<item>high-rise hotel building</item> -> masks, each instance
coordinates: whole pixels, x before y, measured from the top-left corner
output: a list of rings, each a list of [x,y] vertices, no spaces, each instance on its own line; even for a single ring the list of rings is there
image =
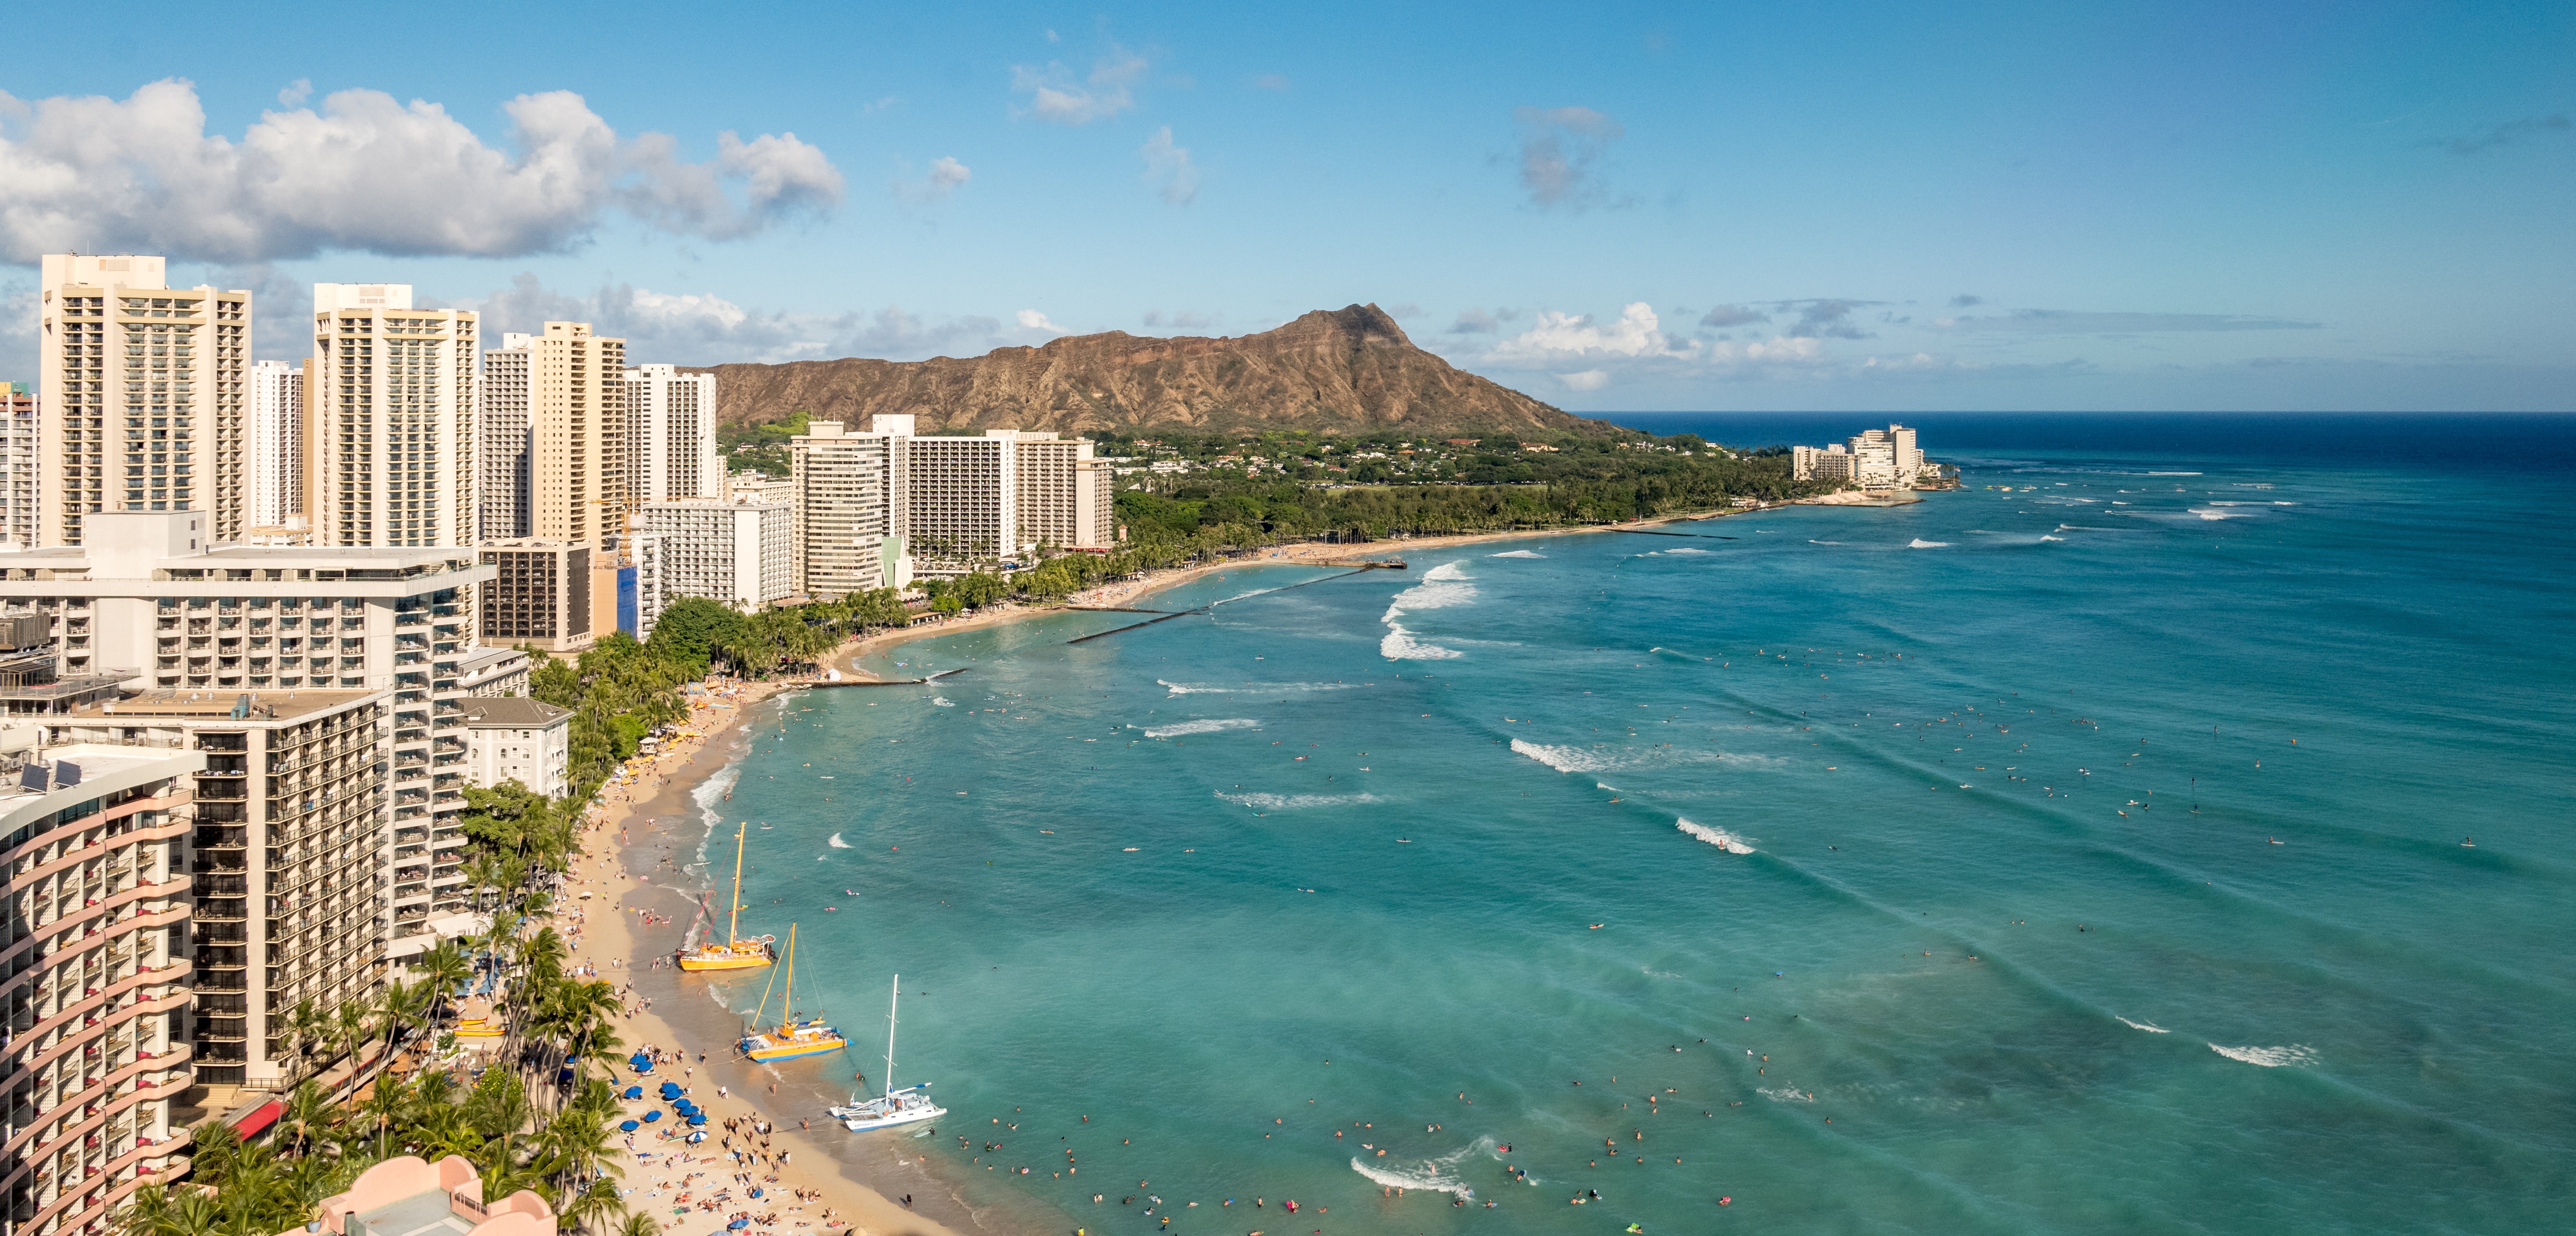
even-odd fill
[[[304,521],[306,497],[304,419],[305,367],[274,360],[255,361],[249,372],[250,399],[245,466],[247,530],[276,534]]]
[[[191,996],[189,841],[193,774],[207,763],[200,752],[128,746],[73,745],[48,748],[11,774],[0,792],[0,854],[6,858],[6,914],[0,916],[8,1049],[0,1070],[7,1101],[0,1125],[7,1152],[0,1160],[7,1230],[16,1233],[101,1233],[134,1190],[187,1160],[188,1130],[174,1126],[171,1107],[192,1088],[191,1047],[182,1033]]]
[[[248,527],[244,480],[252,299],[248,290],[170,289],[162,257],[47,254],[41,260],[38,312],[40,436],[36,493],[38,544],[83,544],[83,516],[104,511],[208,511],[216,538],[237,543]]]
[[[481,444],[478,475],[482,498],[477,540],[486,541],[530,536],[532,440],[530,391],[533,335],[506,332],[501,335],[501,347],[483,353],[483,371],[478,393],[477,429]]]
[[[588,323],[552,321],[530,341],[529,415],[532,432],[529,536],[542,540],[599,546],[623,530],[630,505],[626,471],[624,339],[594,336]]]
[[[38,513],[36,504],[38,423],[36,390],[26,382],[0,382],[0,544],[23,546],[35,544]]]
[[[626,462],[630,505],[651,501],[723,497],[725,479],[716,439],[716,382],[712,373],[681,374],[672,364],[650,364],[625,370]]]
[[[477,531],[475,384],[478,369],[477,315],[473,311],[413,309],[409,284],[314,284],[314,352],[305,439],[312,459],[306,505],[317,545],[384,547],[472,545]],[[225,543],[240,541],[238,532],[216,538]]]

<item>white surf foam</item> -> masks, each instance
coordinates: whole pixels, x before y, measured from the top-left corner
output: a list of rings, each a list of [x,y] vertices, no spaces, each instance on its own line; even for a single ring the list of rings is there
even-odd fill
[[[1237,685],[1178,683],[1157,679],[1157,685],[1165,687],[1168,693],[1173,696],[1200,693],[1276,693],[1334,691],[1355,688],[1358,684],[1327,682],[1264,683],[1250,682]]]
[[[1743,839],[1722,829],[1703,825],[1682,818],[1677,820],[1677,828],[1682,832],[1734,854],[1751,854],[1756,850]]]
[[[2115,1015],[2115,1019],[2119,1020],[2134,1029],[2150,1033],[2161,1034],[2170,1033],[2165,1029],[2149,1023],[2142,1023],[2134,1021]]]
[[[1907,547],[1916,549],[1927,548],[1949,547],[1950,543],[1930,541],[1920,538],[1914,538]]]
[[[1799,1102],[1812,1103],[1816,1101],[1811,1093],[1789,1088],[1770,1089],[1766,1088],[1758,1088],[1756,1092],[1776,1102]]]
[[[830,848],[853,848],[844,841],[841,834],[835,833],[830,836],[827,843]]]
[[[936,706],[945,707],[955,707],[954,702],[943,697],[933,696],[930,701]]]
[[[1595,752],[1576,747],[1539,744],[1516,738],[1509,745],[1513,752],[1538,761],[1562,773],[1607,770],[1611,763]]]
[[[1488,555],[1489,557],[1500,558],[1542,559],[1547,555],[1528,550],[1513,550]]]
[[[2044,534],[2039,539],[2043,542],[2048,542],[2053,541],[2060,542],[2064,542],[2067,538]]]
[[[1376,796],[1366,793],[1341,795],[1248,793],[1237,794],[1218,792],[1214,797],[1264,811],[1288,810],[1373,803],[1383,801]]]
[[[1845,544],[1844,542],[1810,539],[1809,543],[1820,545],[1837,546]]]
[[[1426,572],[1418,584],[1399,593],[1392,599],[1386,618],[1391,619],[1407,613],[1471,604],[1477,597],[1478,591],[1463,570],[1463,559],[1443,564]]]
[[[2190,476],[2201,476],[2203,472],[2193,471],[2150,471],[2144,475],[2163,477]]]
[[[2304,1045],[2265,1047],[2258,1046],[2230,1047],[2209,1043],[2211,1050],[2227,1058],[2263,1067],[2306,1067],[2314,1062],[2315,1052]]]
[[[2237,518],[2253,517],[2254,512],[2221,509],[2215,506],[2189,508],[2191,514],[2198,516],[2201,520],[2216,521]]]
[[[1677,554],[1705,555],[1714,552],[1706,549],[1693,547],[1682,547],[1664,551],[1670,554]]]
[[[1243,729],[1258,728],[1262,723],[1254,719],[1202,719],[1164,726],[1141,728],[1146,737],[1156,739]]]
[[[1382,637],[1380,649],[1382,657],[1393,659],[1435,660],[1459,658],[1464,655],[1456,650],[1424,642],[1414,638],[1411,632],[1401,624],[1389,621],[1387,634]]]
[[[1491,1138],[1479,1138],[1476,1143],[1445,1156],[1402,1163],[1353,1157],[1350,1164],[1354,1171],[1383,1186],[1411,1190],[1426,1190],[1450,1193],[1462,1198],[1473,1198],[1474,1190],[1458,1176],[1458,1165],[1469,1156],[1480,1153],[1490,1155],[1496,1145]]]

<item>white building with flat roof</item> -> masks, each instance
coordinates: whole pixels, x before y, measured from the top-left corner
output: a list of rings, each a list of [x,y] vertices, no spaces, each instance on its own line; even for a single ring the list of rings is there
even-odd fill
[[[670,364],[645,364],[624,371],[627,466],[630,503],[692,498],[719,498],[725,495],[725,477],[716,436],[716,379],[712,373],[681,373]]]
[[[1917,430],[1892,423],[1886,430],[1870,429],[1839,443],[1819,448],[1803,446],[1792,447],[1793,481],[1846,484],[1866,489],[1911,488],[1926,465],[1917,441]]]
[[[465,714],[468,749],[466,776],[475,786],[492,787],[511,780],[553,799],[569,795],[573,789],[569,769],[569,709],[529,698],[500,697],[471,700]]]
[[[787,504],[744,501],[666,501],[645,503],[642,524],[661,541],[661,582],[666,599],[693,597],[716,600],[746,611],[757,610],[794,594],[792,567],[794,509]]]
[[[306,499],[305,366],[276,360],[255,361],[248,374],[250,395],[244,480],[248,488],[245,514],[246,532],[286,530],[303,519]]]
[[[480,319],[475,311],[414,309],[410,284],[313,284],[313,354],[305,437],[312,448],[305,507],[317,545],[407,547],[472,545],[478,533],[476,468],[481,447],[476,426]],[[218,529],[218,541],[238,542],[240,535]]]
[[[531,536],[533,434],[531,414],[533,335],[506,332],[500,336],[502,346],[482,353],[482,374],[477,393],[478,487],[482,499],[477,531],[477,540],[504,540]]]

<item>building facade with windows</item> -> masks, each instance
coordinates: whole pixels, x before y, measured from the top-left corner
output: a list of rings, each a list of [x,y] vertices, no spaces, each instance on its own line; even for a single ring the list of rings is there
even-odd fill
[[[530,339],[529,413],[531,429],[530,502],[526,535],[537,540],[604,547],[625,525],[628,503],[624,408],[625,340],[594,336],[588,323],[556,321]]]
[[[713,599],[747,612],[762,608],[794,594],[791,559],[795,509],[786,504],[745,501],[664,501],[644,504],[643,524],[660,542],[662,588],[667,599],[690,597]]]
[[[530,393],[533,335],[504,332],[500,348],[483,352],[483,372],[478,389],[477,433],[479,440],[478,479],[482,497],[477,530],[477,540],[499,540],[529,537],[533,451]]]
[[[306,500],[304,420],[305,367],[267,359],[255,362],[249,372],[250,398],[245,466],[246,534],[284,531],[303,521]]]
[[[550,653],[576,653],[593,645],[603,628],[596,621],[593,565],[599,551],[589,545],[525,539],[488,543],[478,551],[481,562],[493,572],[480,594],[479,632],[481,640],[506,647],[528,646]]]
[[[849,434],[842,422],[809,422],[808,433],[791,439],[791,516],[790,581],[792,592],[822,599],[902,584],[900,570],[890,569],[890,559],[901,558],[903,541],[891,525],[896,500],[890,463],[894,440],[884,433]],[[879,425],[895,418],[878,417]]]
[[[319,545],[378,547],[456,546],[474,543],[479,492],[475,480],[478,449],[475,385],[479,372],[478,315],[472,311],[414,309],[410,285],[318,283],[314,285],[314,348],[305,440],[312,458],[306,506]],[[218,542],[239,541],[218,529]]]
[[[465,716],[468,739],[467,777],[473,785],[491,787],[511,780],[551,798],[564,797],[573,791],[569,768],[569,726],[571,710],[529,698],[485,698],[470,703]]]
[[[682,373],[670,364],[648,364],[624,371],[628,497],[630,504],[677,499],[723,497],[725,477],[716,442],[716,379],[712,373]]]
[[[77,744],[50,748],[11,771],[0,796],[0,835],[7,862],[6,978],[0,984],[7,1000],[5,1154],[0,1159],[8,1228],[12,1233],[103,1235],[135,1189],[171,1178],[186,1164],[187,1130],[174,1125],[171,1108],[192,1086],[191,1047],[184,1033],[195,973],[190,951],[192,779],[206,758],[193,751]]]
[[[82,544],[86,515],[108,511],[204,511],[218,540],[240,542],[247,529],[244,477],[253,296],[247,290],[168,289],[163,257],[48,254],[41,258],[36,325],[40,367],[36,545]]]
[[[38,437],[37,394],[28,382],[0,382],[0,544],[27,546],[35,544],[38,514],[36,501],[38,462],[36,453]]]

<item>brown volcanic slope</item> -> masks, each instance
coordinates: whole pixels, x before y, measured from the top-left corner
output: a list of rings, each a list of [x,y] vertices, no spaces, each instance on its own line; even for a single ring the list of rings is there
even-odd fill
[[[1066,432],[1163,429],[1203,432],[1277,428],[1349,433],[1392,428],[1421,433],[1558,429],[1607,434],[1614,426],[1570,414],[1452,365],[1413,345],[1393,319],[1372,304],[1309,313],[1272,331],[1236,338],[1150,338],[1117,332],[1060,338],[1038,348],[1006,347],[976,358],[897,362],[863,359],[716,366],[720,423],[734,425],[785,420],[801,407],[816,420],[838,420],[862,429],[874,413],[914,413],[920,430],[1009,428]]]

